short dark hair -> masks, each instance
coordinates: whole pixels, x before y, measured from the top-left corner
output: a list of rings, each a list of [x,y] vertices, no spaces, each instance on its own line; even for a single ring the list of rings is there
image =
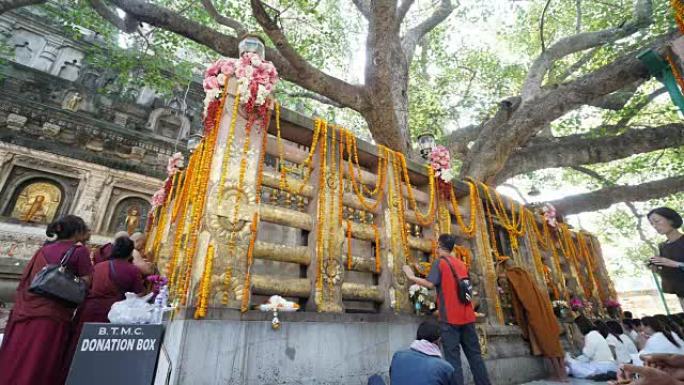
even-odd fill
[[[642,326],[642,324],[641,319],[635,318],[631,320],[631,326],[634,328]]]
[[[595,322],[594,320],[594,325],[597,331],[605,338],[607,338],[611,333],[610,329],[609,328],[606,324],[606,323],[600,320],[596,320]]]
[[[623,328],[620,324],[620,323],[614,320],[607,320],[606,324],[611,334],[612,334],[621,342],[623,342],[621,336],[624,332]]]
[[[630,311],[624,311],[623,313],[623,317],[626,319],[632,319],[633,317],[633,313]]]
[[[674,210],[670,208],[666,207],[659,207],[652,210],[647,214],[647,218],[651,219],[650,218],[653,214],[657,214],[667,219],[671,222],[673,228],[678,229],[683,225],[683,220],[681,215]]]
[[[457,243],[457,241],[456,237],[450,234],[441,234],[438,239],[438,241],[439,247],[450,252],[452,251]]]
[[[583,315],[580,315],[574,320],[575,326],[576,324],[582,334],[585,335],[589,334],[590,332],[596,330],[595,326],[588,318]]]
[[[126,259],[131,257],[131,254],[134,248],[134,242],[130,238],[126,237],[120,237],[115,240],[112,248],[111,259]]]
[[[438,323],[434,321],[423,321],[419,326],[417,331],[417,335],[416,340],[425,340],[432,343],[436,342],[440,338],[441,334],[440,331],[440,327]]]
[[[66,215],[49,224],[46,229],[46,235],[51,238],[56,236],[58,241],[71,238],[76,235],[88,231],[88,227],[82,218],[74,215]]]
[[[644,317],[642,320],[643,326],[652,328],[656,332],[660,332],[674,345],[679,348],[682,346],[676,341],[672,335],[672,331],[667,324],[665,324],[660,321],[655,317]]]

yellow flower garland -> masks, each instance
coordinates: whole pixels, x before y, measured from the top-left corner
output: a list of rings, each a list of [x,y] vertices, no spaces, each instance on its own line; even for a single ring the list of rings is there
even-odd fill
[[[456,219],[457,223],[460,227],[463,233],[467,238],[472,238],[475,234],[476,230],[476,204],[475,200],[476,194],[476,187],[474,183],[468,181],[469,188],[470,208],[469,212],[470,214],[470,223],[468,227],[463,220],[459,205],[454,192],[453,188],[450,188],[450,200]]]
[[[212,271],[214,255],[214,244],[209,244],[207,251],[204,269],[200,283],[200,291],[198,303],[194,316],[195,319],[203,318],[206,316],[207,308],[211,286]]]

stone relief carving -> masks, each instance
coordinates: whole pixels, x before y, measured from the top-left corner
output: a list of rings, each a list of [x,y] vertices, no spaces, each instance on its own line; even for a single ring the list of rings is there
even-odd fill
[[[19,115],[17,114],[11,113],[7,116],[6,123],[7,127],[15,131],[20,131],[25,125],[28,119],[26,116]]]
[[[57,184],[39,180],[27,184],[19,190],[15,192],[15,197],[11,198],[14,203],[10,216],[23,222],[45,224],[49,223],[53,220],[62,201],[62,192],[60,188]]]
[[[62,108],[74,112],[78,111],[80,106],[83,99],[79,92],[69,91],[65,97],[62,103]]]
[[[57,57],[58,48],[55,44],[48,43],[43,49],[40,53],[35,61],[34,68],[46,72],[50,72]]]
[[[70,61],[65,61],[62,65],[57,75],[67,80],[74,81],[78,79],[80,68],[81,67],[77,59],[73,59]]]
[[[119,231],[125,231],[130,234],[143,231],[146,223],[150,207],[149,202],[139,197],[129,197],[121,200],[117,203],[115,208],[111,215],[111,220],[107,230],[108,233],[115,233]]]

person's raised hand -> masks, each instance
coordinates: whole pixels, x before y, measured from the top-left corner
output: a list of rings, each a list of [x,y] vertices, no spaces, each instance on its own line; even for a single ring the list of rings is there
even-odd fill
[[[668,354],[653,354],[651,355],[645,355],[641,357],[645,366],[652,367],[663,371],[667,373],[677,380],[684,381],[684,355]]]
[[[658,266],[662,266],[674,268],[678,268],[680,264],[677,262],[670,259],[659,256],[653,256],[655,257],[651,257],[650,261],[654,264]]]
[[[608,383],[612,385],[684,385],[684,382],[677,380],[669,374],[662,370],[652,367],[645,367],[629,365],[624,365],[618,375],[618,380]],[[633,379],[635,375],[639,375],[639,379]]]
[[[410,266],[406,265],[405,264],[402,268],[403,272],[405,273],[408,278],[414,278],[415,276],[415,274],[413,270]]]

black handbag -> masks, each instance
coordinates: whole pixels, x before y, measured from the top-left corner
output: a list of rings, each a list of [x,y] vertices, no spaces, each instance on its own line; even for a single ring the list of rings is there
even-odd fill
[[[58,264],[52,265],[48,264],[41,270],[34,277],[29,288],[29,292],[45,297],[57,300],[69,307],[75,308],[84,301],[87,293],[87,284],[81,279],[73,274],[67,267],[68,262],[77,247],[75,245],[68,249]]]
[[[454,280],[458,289],[458,295],[459,301],[465,305],[471,304],[472,299],[472,285],[469,276],[462,278],[458,277],[452,265],[448,259],[444,257],[440,257],[440,259],[444,259],[451,271]]]

